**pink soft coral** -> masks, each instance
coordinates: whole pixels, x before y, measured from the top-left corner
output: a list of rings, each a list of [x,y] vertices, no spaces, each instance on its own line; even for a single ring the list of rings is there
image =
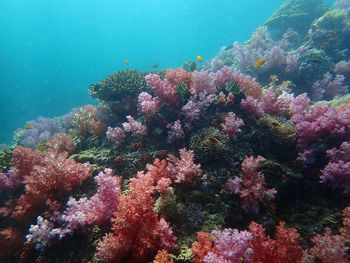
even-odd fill
[[[255,99],[260,99],[260,98],[262,94],[262,89],[259,84],[259,83],[255,81],[255,80],[248,76],[246,76],[239,71],[231,68],[227,66],[224,66],[223,68],[215,73],[211,73],[210,76],[213,80],[213,84],[221,89],[224,89],[227,83],[232,80],[233,80],[239,83],[240,89],[245,95],[246,97],[250,96]]]
[[[67,210],[64,216],[64,222],[65,220],[69,225],[71,220],[76,215],[84,215],[87,224],[95,224],[100,225],[108,221],[118,206],[120,190],[120,185],[121,181],[119,177],[112,176],[112,169],[105,169],[103,173],[102,170],[94,179],[98,185],[98,189],[96,194],[89,199],[83,199],[86,201],[77,209],[71,208]],[[72,202],[73,198],[68,202]]]
[[[125,122],[122,124],[125,131],[128,132],[132,132],[132,135],[138,137],[142,137],[147,135],[147,127],[140,122],[135,121],[135,120],[131,115],[126,116],[128,122]]]
[[[106,135],[108,139],[112,141],[117,145],[121,144],[124,140],[126,136],[125,132],[119,127],[114,128],[110,127],[108,127],[107,130]]]
[[[152,97],[149,93],[145,92],[141,92],[138,97],[138,111],[141,113],[146,115],[150,115],[152,112],[156,111],[159,105],[159,101],[157,97],[155,98]]]
[[[241,132],[241,131],[240,127],[244,126],[244,124],[243,120],[237,117],[236,117],[235,113],[231,112],[229,112],[225,118],[223,123],[221,125],[224,135],[225,134],[232,140],[234,140],[235,139],[237,134]]]
[[[179,94],[177,93],[175,88],[172,83],[170,83],[167,79],[163,80],[156,74],[149,74],[145,76],[145,80],[146,80],[148,86],[152,88],[154,94],[159,102],[160,103],[168,103],[170,106],[175,107],[178,105],[179,101]]]
[[[173,155],[169,155],[168,159],[167,159],[169,163],[168,165],[168,169],[172,176],[175,180],[175,182],[180,183],[189,183],[193,181],[199,174],[201,172],[200,165],[201,164],[195,164],[194,161],[194,156],[193,151],[183,148],[179,150],[180,154],[180,159]]]
[[[344,244],[344,239],[339,235],[332,235],[330,229],[326,228],[324,235],[317,235],[312,238],[312,241],[314,244],[310,251],[312,256],[321,259],[323,263],[344,263],[348,262],[347,257],[345,251],[346,248]]]
[[[247,231],[240,231],[236,229],[225,229],[222,231],[212,231],[212,235],[215,236],[214,245],[214,250],[208,252],[204,258],[203,262],[208,263],[224,263],[228,262],[237,263],[241,262],[242,260],[247,263],[251,262],[251,256],[253,251],[250,247],[250,243],[253,239],[253,235]]]
[[[275,197],[276,191],[274,188],[268,190],[265,186],[265,182],[263,172],[257,171],[259,163],[266,160],[261,156],[254,158],[253,156],[247,157],[247,155],[242,163],[242,169],[243,175],[242,182],[240,187],[236,184],[239,182],[236,178],[235,191],[237,192],[239,188],[239,193],[240,197],[243,203],[243,208],[247,211],[254,212],[256,215],[259,211],[259,204],[260,202],[272,199]]]
[[[176,90],[176,86],[181,82],[187,83],[186,84],[189,90],[192,90],[193,82],[193,77],[191,72],[188,72],[182,68],[176,68],[175,70],[171,69],[167,69],[166,71],[166,75],[165,77],[168,82],[172,85],[174,90]]]

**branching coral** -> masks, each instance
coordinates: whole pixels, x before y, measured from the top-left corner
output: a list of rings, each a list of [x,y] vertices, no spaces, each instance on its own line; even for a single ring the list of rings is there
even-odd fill
[[[150,88],[148,87],[144,78],[149,72],[139,72],[135,69],[131,70],[127,69],[124,71],[118,71],[110,75],[103,80],[95,84],[90,85],[89,91],[91,96],[105,102],[121,101],[125,97],[138,95],[137,94],[142,91],[150,91]]]

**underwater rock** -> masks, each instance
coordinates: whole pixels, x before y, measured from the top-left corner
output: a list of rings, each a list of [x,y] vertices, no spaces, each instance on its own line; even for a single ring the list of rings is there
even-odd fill
[[[310,24],[317,18],[319,17],[327,11],[327,9],[322,0],[288,0],[278,8],[265,23],[269,30],[273,32],[276,36],[280,37],[286,32],[288,28],[291,28],[302,36],[306,34]]]
[[[327,72],[331,71],[333,69],[334,65],[331,60],[327,55],[325,51],[315,48],[311,48],[313,49],[308,50],[301,55],[300,60],[300,66],[298,75],[294,83],[296,84],[297,89],[293,90],[298,93],[308,92],[314,82],[323,78],[323,75]],[[301,90],[297,88],[301,86]]]
[[[349,34],[345,34],[346,29],[350,26],[350,21],[347,17],[347,13],[343,10],[338,9],[334,9],[327,12],[322,16],[315,21],[311,26],[309,32],[309,37],[312,41],[314,46],[325,51],[329,55],[335,57],[340,50],[345,50],[348,46],[350,42],[349,38]]]

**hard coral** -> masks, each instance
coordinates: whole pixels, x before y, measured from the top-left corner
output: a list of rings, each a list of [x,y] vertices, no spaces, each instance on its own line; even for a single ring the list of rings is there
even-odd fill
[[[135,69],[131,70],[127,69],[123,71],[118,71],[110,75],[103,80],[95,84],[90,85],[89,92],[92,97],[97,98],[101,101],[111,102],[114,101],[120,101],[124,98],[131,96],[137,95],[141,91],[150,91],[150,88],[146,86],[145,76],[150,72],[140,72]]]
[[[190,148],[195,151],[196,156],[201,163],[209,163],[213,161],[221,160],[227,160],[230,158],[232,150],[229,144],[229,138],[222,133],[219,129],[212,127],[208,127],[210,128],[205,128],[198,131],[191,137],[190,142]]]

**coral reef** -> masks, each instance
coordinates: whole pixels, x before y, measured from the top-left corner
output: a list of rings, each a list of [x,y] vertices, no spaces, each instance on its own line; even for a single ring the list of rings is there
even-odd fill
[[[237,42],[222,48],[217,55],[202,66],[191,60],[185,62],[183,67],[148,73],[135,70],[118,71],[89,88],[91,96],[100,100],[99,106],[87,105],[78,107],[71,112],[57,119],[40,118],[31,122],[17,133],[14,146],[3,148],[0,155],[0,262],[156,262],[236,262],[270,263],[319,262],[347,262],[350,245],[350,146],[349,43],[348,1],[336,0],[335,9],[327,10],[320,0],[287,0],[271,17],[264,26],[259,27],[248,41],[242,44]]]

